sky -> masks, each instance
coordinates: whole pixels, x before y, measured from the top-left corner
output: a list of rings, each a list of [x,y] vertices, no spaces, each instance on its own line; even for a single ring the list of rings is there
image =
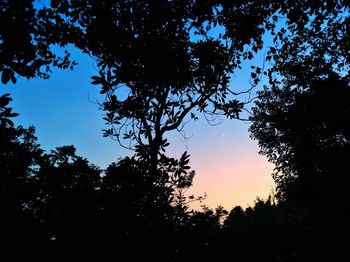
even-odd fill
[[[90,76],[97,74],[96,65],[92,59],[76,50],[73,50],[72,56],[79,63],[73,71],[67,70],[54,69],[50,79],[31,79],[19,78],[16,85],[10,84],[1,87],[1,94],[10,93],[13,99],[11,104],[13,111],[21,114],[14,119],[15,125],[35,126],[39,144],[48,151],[62,145],[75,145],[78,155],[85,157],[91,162],[103,168],[122,157],[134,153],[121,147],[114,141],[103,137],[102,130],[105,126],[104,120],[102,120],[103,112],[99,110],[99,106],[95,101],[102,101],[103,97],[99,93],[99,87],[91,84]],[[167,153],[172,156],[180,156],[184,151],[188,151],[191,155],[190,165],[196,172],[192,187],[186,191],[189,195],[193,194],[197,196],[207,194],[206,200],[201,203],[192,203],[192,207],[197,209],[203,204],[211,208],[221,205],[228,210],[239,204],[244,207],[253,205],[257,197],[266,198],[273,189],[274,185],[271,175],[273,167],[264,156],[258,154],[259,149],[256,141],[250,140],[248,130],[249,124],[243,121],[222,119],[221,124],[211,127],[202,116],[198,121],[190,122],[185,128],[186,136],[191,138],[186,140],[174,130],[168,137],[171,145]],[[249,69],[251,64],[261,63],[262,56],[258,54],[257,58],[249,63],[245,63],[243,69],[234,76],[231,85],[236,90],[244,90],[250,87],[249,83],[250,73]]]

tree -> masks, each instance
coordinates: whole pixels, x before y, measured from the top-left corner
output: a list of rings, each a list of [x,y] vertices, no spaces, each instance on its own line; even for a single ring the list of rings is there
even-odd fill
[[[0,249],[3,254],[7,254],[13,257],[19,255],[13,252],[16,250],[20,250],[28,255],[39,252],[39,247],[47,248],[46,230],[45,226],[35,219],[35,212],[34,208],[39,188],[37,182],[37,167],[40,162],[42,151],[36,141],[33,127],[26,129],[20,126],[16,128],[10,125],[8,125],[9,121],[4,121],[0,127],[0,224],[1,233],[0,240],[2,244]]]
[[[314,182],[315,177],[311,174],[332,172],[324,170],[326,164],[331,167],[330,158],[326,161],[325,152],[333,147],[333,156],[337,152],[343,152],[339,160],[348,155],[339,147],[342,139],[347,139],[343,121],[338,116],[347,111],[347,107],[341,103],[334,106],[329,105],[329,98],[333,101],[347,101],[347,87],[349,81],[348,54],[349,43],[348,38],[349,6],[346,1],[330,1],[309,2],[281,1],[276,12],[272,17],[278,23],[286,22],[281,25],[276,24],[272,31],[274,46],[270,48],[266,59],[273,62],[268,72],[270,88],[266,87],[259,95],[251,120],[253,121],[251,129],[252,137],[258,140],[261,150],[276,166],[274,178],[280,190],[278,194],[281,199],[287,198],[287,193],[297,197],[298,193],[287,192],[287,190],[301,190],[300,186],[305,182],[306,176],[310,175],[309,187]],[[335,135],[336,131],[342,133],[338,138],[331,142],[331,134]],[[299,181],[295,186],[290,186],[301,178],[304,182]],[[312,188],[303,192],[315,192]],[[306,196],[299,195],[301,200]],[[323,162],[323,167],[318,166]]]
[[[197,119],[195,110],[211,115],[224,114],[231,118],[237,118],[243,104],[234,98],[229,86],[230,75],[236,67],[240,67],[242,58],[251,59],[254,53],[263,47],[261,39],[268,16],[271,12],[270,5],[247,5],[222,1],[215,3],[208,3],[204,1],[95,1],[50,1],[50,7],[29,0],[22,3],[2,2],[2,18],[5,26],[1,28],[1,51],[3,55],[2,82],[7,83],[11,80],[15,83],[17,76],[33,77],[37,76],[47,78],[53,65],[66,69],[76,63],[70,60],[68,51],[60,58],[52,48],[55,44],[65,48],[70,43],[96,59],[100,75],[92,77],[93,83],[102,86],[101,93],[106,95],[106,100],[102,106],[107,113],[105,119],[112,127],[105,130],[105,135],[113,137],[119,141],[123,138],[130,139],[131,144],[142,164],[145,171],[158,178],[154,180],[164,188],[181,183],[190,184],[195,173],[189,170],[189,157],[186,152],[177,160],[167,157],[164,152],[169,144],[165,136],[168,131],[181,130],[188,118]],[[228,18],[235,15],[239,18],[231,24]],[[244,50],[245,46],[251,44],[253,50]],[[18,30],[18,38],[13,36]],[[247,13],[241,12],[247,7]],[[16,42],[12,39],[22,40]]]
[[[177,245],[177,252],[173,256],[171,261],[188,260],[194,260],[217,259],[221,257],[222,248],[219,246],[218,239],[221,227],[221,223],[227,214],[227,211],[222,206],[218,206],[214,211],[202,204],[202,210],[192,211],[191,215],[184,218],[186,219],[182,225],[178,230],[180,230],[179,239],[176,243]]]
[[[304,200],[312,196],[320,197],[325,194],[332,198],[346,192],[338,186],[329,188],[331,181],[342,184],[346,183],[347,179],[345,174],[346,162],[349,157],[350,135],[350,124],[348,116],[350,109],[349,105],[350,97],[350,89],[347,80],[332,72],[327,73],[311,80],[305,85],[272,86],[271,90],[266,89],[260,93],[260,100],[256,102],[256,106],[253,110],[254,114],[252,118],[253,123],[250,129],[253,138],[257,139],[262,152],[276,166],[274,176],[280,199],[293,200],[289,198]],[[326,188],[329,193],[326,194]]]
[[[35,204],[35,208],[38,220],[42,221],[47,227],[47,242],[51,241],[53,247],[52,251],[62,255],[69,254],[80,254],[85,248],[89,251],[83,251],[87,254],[93,254],[96,243],[96,232],[101,222],[101,213],[100,190],[102,186],[101,170],[86,159],[76,155],[74,146],[64,146],[57,148],[48,154],[43,154],[41,163],[37,175],[39,190]]]
[[[156,178],[145,172],[139,166],[139,162],[132,158],[125,158],[115,163],[110,164],[105,172],[101,189],[101,208],[102,212],[101,223],[99,229],[101,248],[105,250],[106,255],[115,253],[117,250],[120,257],[128,257],[130,260],[142,257],[143,260],[150,261],[163,261],[175,248],[173,241],[175,240],[173,225],[173,210],[169,203],[169,191],[153,182]],[[130,252],[130,250],[138,250],[138,252]]]
[[[204,1],[89,1],[85,2],[67,1],[52,1],[51,6],[56,13],[61,14],[74,25],[79,25],[82,30],[82,39],[71,39],[84,44],[83,50],[92,55],[97,61],[100,75],[92,77],[93,83],[101,86],[101,93],[106,95],[106,100],[102,106],[107,113],[105,119],[112,127],[105,130],[105,135],[110,136],[120,141],[124,138],[131,139],[131,147],[155,170],[168,161],[163,153],[164,148],[168,145],[164,135],[171,130],[180,130],[188,118],[197,119],[195,110],[212,115],[223,114],[231,118],[237,118],[243,104],[235,99],[229,87],[230,74],[239,66],[243,58],[252,59],[253,53],[262,48],[261,38],[264,31],[264,25],[268,23],[268,16],[272,11],[271,5],[248,5],[223,1],[212,3]],[[245,45],[251,45],[253,50],[244,50]],[[237,16],[235,21],[230,20],[229,16]],[[247,13],[241,12],[247,8]]]
[[[261,91],[256,106],[253,110],[251,133],[253,138],[258,140],[261,151],[275,166],[273,177],[277,185],[277,195],[280,207],[284,207],[284,216],[290,223],[293,254],[300,260],[307,260],[321,258],[332,258],[344,256],[345,249],[341,237],[350,231],[348,224],[349,216],[348,212],[350,204],[348,198],[348,162],[350,158],[350,130],[349,113],[350,89],[347,77],[342,77],[328,68],[322,68],[323,64],[313,64],[312,70],[304,71],[311,78],[299,77],[293,73],[302,71],[291,69],[290,74],[284,84],[274,85],[269,89]],[[305,68],[303,64],[297,68]],[[294,79],[298,81],[293,83]]]

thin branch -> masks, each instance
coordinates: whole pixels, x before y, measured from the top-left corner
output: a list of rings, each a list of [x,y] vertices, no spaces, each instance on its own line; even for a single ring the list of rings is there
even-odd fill
[[[165,126],[161,131],[161,135],[162,135],[167,131],[173,130],[178,128],[181,123],[186,115],[195,107],[208,99],[212,94],[212,92],[204,96],[200,97],[194,102],[187,107],[180,115],[175,123],[168,126]]]

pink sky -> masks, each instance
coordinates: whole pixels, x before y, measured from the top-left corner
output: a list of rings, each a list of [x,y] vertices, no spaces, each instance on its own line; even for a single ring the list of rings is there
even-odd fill
[[[196,171],[196,175],[194,179],[193,187],[186,192],[189,194],[202,195],[205,191],[209,197],[202,203],[212,208],[221,205],[230,211],[234,205],[241,205],[245,207],[253,204],[257,197],[266,198],[274,187],[274,183],[271,177],[273,167],[264,156],[258,154],[259,149],[256,142],[249,138],[248,127],[246,123],[235,120],[225,120],[220,125],[214,126],[210,126],[204,121],[200,121],[192,123],[186,129],[186,134],[192,137],[187,141],[187,149],[191,156],[190,166]],[[186,143],[181,143],[178,135],[174,134],[171,138],[174,146],[170,152],[177,156],[182,152],[186,150]],[[196,209],[202,204],[198,202],[191,205]]]

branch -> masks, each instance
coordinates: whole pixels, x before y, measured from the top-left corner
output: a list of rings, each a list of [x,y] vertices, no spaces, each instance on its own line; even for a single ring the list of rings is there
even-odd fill
[[[181,113],[177,121],[173,124],[166,126],[160,132],[162,136],[166,131],[168,131],[173,130],[178,128],[180,125],[185,116],[198,104],[195,102],[193,103]]]
[[[162,129],[160,134],[162,135],[167,131],[173,130],[178,128],[182,122],[184,118],[195,106],[199,105],[203,102],[207,100],[212,94],[212,93],[213,92],[209,93],[203,97],[200,97],[181,113],[176,122],[170,125],[166,126]]]

